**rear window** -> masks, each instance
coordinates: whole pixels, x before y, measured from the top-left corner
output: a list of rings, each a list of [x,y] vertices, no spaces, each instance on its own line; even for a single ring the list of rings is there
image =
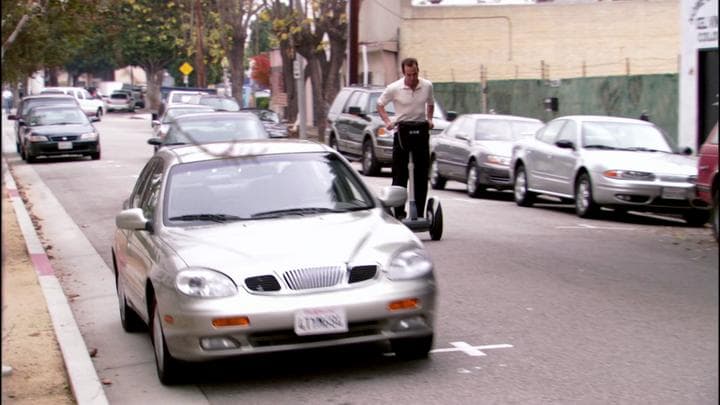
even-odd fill
[[[42,105],[72,105],[76,106],[77,102],[74,98],[66,97],[61,97],[55,98],[50,97],[46,98],[28,99],[23,102],[22,113],[25,116],[31,108]]]
[[[127,94],[123,93],[114,93],[109,97],[112,99],[128,99],[129,96]]]

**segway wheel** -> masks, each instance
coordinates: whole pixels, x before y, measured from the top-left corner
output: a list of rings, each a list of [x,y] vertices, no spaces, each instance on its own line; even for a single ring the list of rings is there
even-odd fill
[[[428,202],[426,209],[426,219],[429,219],[430,225],[429,232],[432,240],[436,241],[441,239],[443,231],[443,217],[442,208],[440,202],[435,203],[434,199],[430,198]]]

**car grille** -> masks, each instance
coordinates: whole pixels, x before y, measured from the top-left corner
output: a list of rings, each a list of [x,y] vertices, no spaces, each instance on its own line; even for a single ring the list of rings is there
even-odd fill
[[[54,135],[48,137],[50,141],[56,142],[63,141],[74,141],[78,139],[80,137],[77,135]]]
[[[248,335],[248,341],[251,346],[256,347],[299,344],[353,337],[371,336],[379,334],[381,329],[380,322],[376,321],[349,323],[347,332],[331,334],[315,335],[299,336],[292,330],[281,330],[255,333]]]
[[[292,269],[282,273],[282,279],[291,290],[302,290],[320,288],[332,287],[342,283],[346,272],[344,266],[327,266],[323,267],[315,267]],[[282,287],[274,275],[263,275],[246,278],[245,284],[249,290],[260,292],[279,291]],[[350,284],[359,282],[369,280],[375,277],[377,273],[377,265],[362,265],[352,267],[348,272],[348,278],[347,282]]]
[[[689,180],[689,176],[685,175],[659,175],[658,178],[660,181],[667,182],[687,183]]]
[[[284,280],[290,289],[295,290],[300,290],[335,286],[341,281],[346,270],[340,266],[333,266],[331,267],[321,267],[303,268],[286,271],[283,275]]]

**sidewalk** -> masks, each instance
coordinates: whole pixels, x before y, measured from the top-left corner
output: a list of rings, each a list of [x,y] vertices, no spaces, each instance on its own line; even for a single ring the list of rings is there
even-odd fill
[[[104,405],[108,403],[89,354],[78,328],[66,297],[54,273],[50,260],[52,256],[48,254],[36,231],[40,221],[27,211],[22,199],[22,185],[16,185],[7,159],[17,159],[14,149],[12,122],[7,120],[3,110],[2,117],[3,154],[2,159],[2,248],[3,257],[2,278],[2,363],[12,367],[12,374],[2,377],[2,404],[91,404]]]

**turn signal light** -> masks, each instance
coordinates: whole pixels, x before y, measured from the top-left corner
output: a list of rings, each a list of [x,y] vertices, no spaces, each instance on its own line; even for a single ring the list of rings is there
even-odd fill
[[[393,311],[401,310],[414,309],[419,308],[419,299],[415,298],[407,298],[409,299],[404,299],[390,302],[388,305],[388,310]]]
[[[249,326],[250,324],[249,318],[245,316],[237,316],[239,317],[220,318],[216,318],[212,320],[212,325],[215,327],[242,326]]]

